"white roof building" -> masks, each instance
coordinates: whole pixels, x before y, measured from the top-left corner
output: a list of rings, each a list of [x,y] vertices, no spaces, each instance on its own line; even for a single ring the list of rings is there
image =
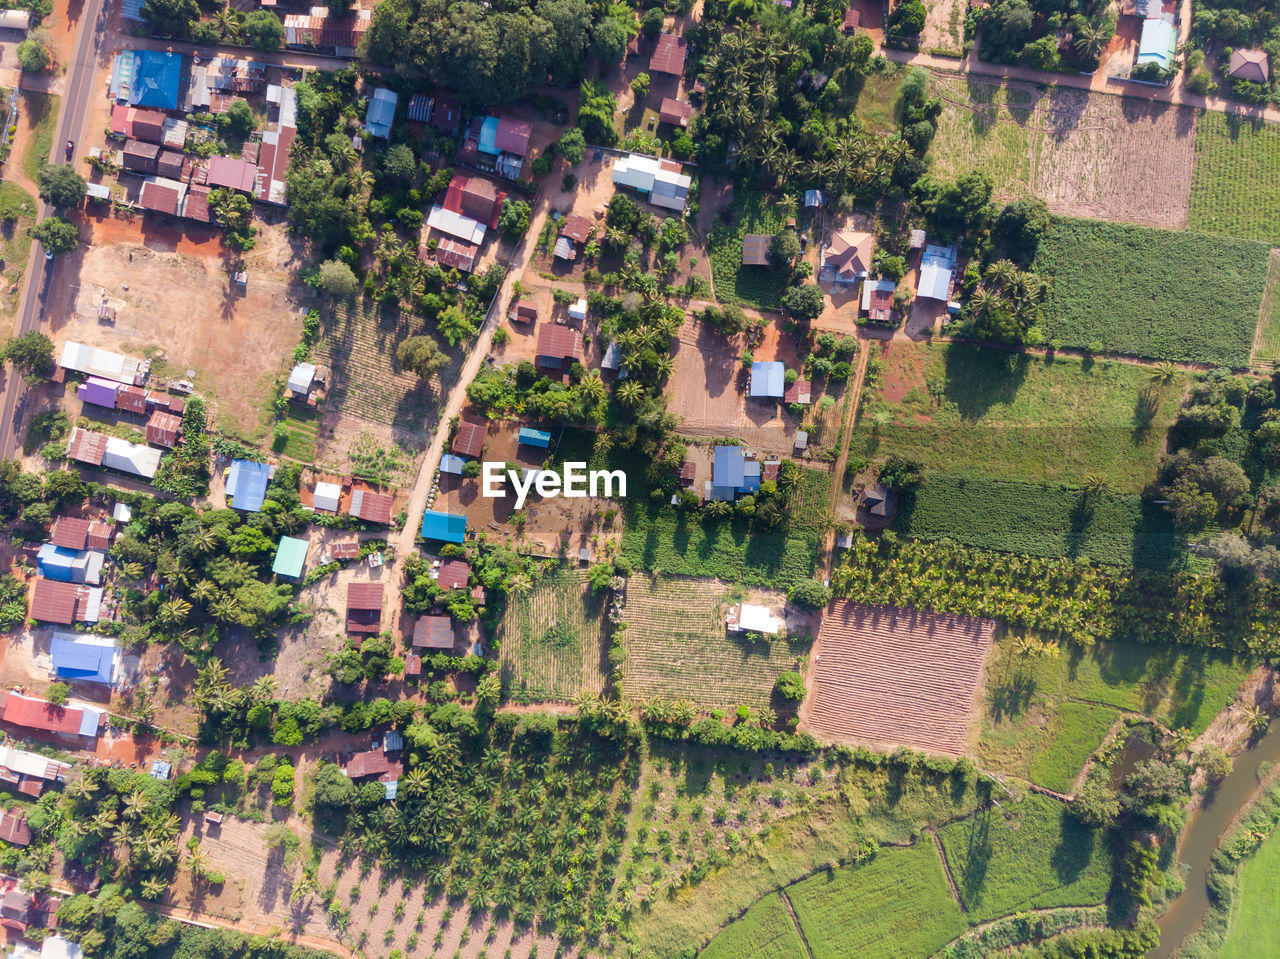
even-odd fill
[[[314,493],[314,509],[317,510],[336,513],[339,508],[341,493],[341,487],[337,484],[325,482],[317,482]]]
[[[134,444],[115,437],[108,437],[102,462],[104,466],[150,479],[155,475],[161,460],[162,451],[145,445]]]
[[[0,766],[25,776],[51,780],[55,780],[69,772],[71,768],[70,764],[51,759],[42,755],[15,748],[7,744],[0,744]]]
[[[588,304],[586,298],[579,298],[576,302],[570,305],[568,310],[570,318],[581,321],[585,320],[587,314]]]
[[[295,394],[306,395],[309,391],[316,372],[315,364],[308,363],[299,363],[293,367],[288,380],[288,389]]]
[[[115,353],[69,340],[64,346],[59,363],[60,367],[132,386],[139,382],[139,373],[143,366],[137,360]]]
[[[612,180],[615,185],[626,186],[646,193],[652,190],[654,179],[660,168],[660,162],[657,158],[638,154],[630,154],[618,160],[614,165],[612,172]]]
[[[655,176],[649,199],[652,204],[677,211],[683,212],[687,201],[691,181],[691,177],[666,169],[661,169]]]
[[[26,10],[7,9],[0,12],[0,29],[11,29],[26,32],[30,26],[30,12]]]
[[[741,632],[749,631],[769,635],[777,635],[781,630],[783,624],[781,619],[770,614],[768,607],[743,603],[730,609],[725,623],[730,631]]]
[[[40,955],[42,959],[83,959],[84,953],[79,945],[67,939],[55,935],[46,939],[42,945]]]
[[[434,205],[428,216],[427,223],[428,227],[470,243],[478,245],[483,242],[486,230],[485,226],[477,221],[458,213],[444,209],[441,205]]]

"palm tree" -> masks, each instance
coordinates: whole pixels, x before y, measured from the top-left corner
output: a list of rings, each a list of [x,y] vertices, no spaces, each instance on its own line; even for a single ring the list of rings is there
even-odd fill
[[[135,581],[141,578],[144,574],[144,568],[141,563],[134,561],[124,563],[121,567],[120,574],[123,579],[127,581]]]
[[[1255,733],[1263,732],[1268,727],[1271,718],[1270,715],[1255,704],[1251,704],[1242,707],[1242,711],[1248,721],[1251,731]]]
[[[1152,368],[1150,375],[1150,382],[1155,385],[1160,386],[1167,386],[1173,383],[1176,379],[1178,375],[1178,369],[1172,362],[1166,361],[1162,361]]]
[[[645,395],[644,386],[635,380],[628,380],[615,388],[615,394],[621,403],[630,408],[634,408],[642,401]]]
[[[215,601],[210,611],[214,617],[223,622],[230,622],[235,620],[240,608],[237,600],[230,595],[222,594]]]
[[[1082,20],[1074,30],[1073,46],[1081,57],[1088,60],[1096,60],[1109,41],[1114,30],[1108,30],[1107,25],[1102,18],[1095,20],[1086,20]]]
[[[207,579],[202,579],[195,584],[191,591],[191,598],[205,605],[217,595],[218,589],[217,585],[211,580]]]
[[[218,529],[214,527],[202,527],[193,534],[190,540],[192,550],[199,554],[208,554],[220,544],[222,537]]]
[[[1083,488],[1087,496],[1093,497],[1105,495],[1111,488],[1110,483],[1107,477],[1101,473],[1091,472],[1085,476]]]
[[[83,775],[67,787],[66,794],[74,802],[90,799],[98,790],[99,786],[95,780]]]
[[[184,622],[191,613],[192,607],[190,603],[180,597],[175,596],[162,603],[157,613],[157,619],[164,625],[172,626]]]
[[[223,8],[213,15],[212,22],[224,40],[233,41],[239,38],[242,32],[241,24],[229,6]]]
[[[607,388],[601,379],[598,370],[592,369],[578,383],[579,388],[586,397],[593,401],[603,400],[607,395]]]
[[[354,168],[360,157],[350,142],[343,142],[330,151],[330,159],[335,169],[339,172],[345,172]]]
[[[151,803],[148,795],[140,790],[136,790],[124,799],[124,815],[131,820],[136,820],[142,818],[149,811]]]
[[[141,886],[141,897],[148,900],[154,900],[159,899],[167,888],[168,884],[164,879],[157,877],[152,877],[142,881]]]
[[[255,680],[250,688],[249,695],[251,701],[255,703],[266,703],[275,699],[278,687],[277,681],[271,675],[264,675]]]
[[[1176,756],[1189,751],[1195,740],[1194,734],[1187,727],[1179,727],[1171,732],[1170,738],[1168,744],[1171,754]]]

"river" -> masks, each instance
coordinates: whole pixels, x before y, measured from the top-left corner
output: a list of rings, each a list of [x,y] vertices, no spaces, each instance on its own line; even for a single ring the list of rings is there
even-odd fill
[[[1258,770],[1263,762],[1280,760],[1280,720],[1273,723],[1257,743],[1235,759],[1233,770],[1206,799],[1187,827],[1178,858],[1190,867],[1185,879],[1185,888],[1160,919],[1160,945],[1147,953],[1147,959],[1169,959],[1188,936],[1198,928],[1209,907],[1206,881],[1209,863],[1225,830],[1240,809],[1252,799],[1258,788]]]

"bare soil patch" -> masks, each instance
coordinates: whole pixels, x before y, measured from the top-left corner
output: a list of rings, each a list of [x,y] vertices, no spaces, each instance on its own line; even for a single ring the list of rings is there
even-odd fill
[[[976,715],[984,668],[995,625],[992,621],[885,607],[870,607],[837,600],[824,616],[814,652],[810,696],[802,713],[802,723],[814,734],[827,740],[865,743],[884,750],[903,745],[930,753],[958,756],[964,753],[970,727]]]

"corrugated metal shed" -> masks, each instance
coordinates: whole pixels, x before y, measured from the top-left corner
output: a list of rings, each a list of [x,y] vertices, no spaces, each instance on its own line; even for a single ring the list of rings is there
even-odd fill
[[[277,575],[296,579],[301,576],[304,568],[309,544],[307,540],[285,536],[280,540],[271,571]]]

